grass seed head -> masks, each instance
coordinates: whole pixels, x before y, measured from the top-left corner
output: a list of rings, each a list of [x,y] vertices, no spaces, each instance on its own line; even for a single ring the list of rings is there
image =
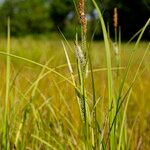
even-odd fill
[[[85,57],[81,48],[79,45],[76,45],[74,51],[75,49],[75,54],[77,59],[80,63],[82,65],[86,64],[85,63]]]
[[[79,0],[78,3],[78,8],[79,20],[81,25],[83,29],[84,34],[86,34],[87,30],[87,21],[84,10],[85,10],[84,7],[85,3],[84,5],[84,0]]]
[[[117,7],[114,8],[113,23],[115,29],[117,29],[118,25],[118,14]]]
[[[75,50],[74,48],[76,57],[79,62],[82,69],[82,72],[85,76],[86,78],[88,75],[88,62],[86,56],[86,54],[84,54],[81,48],[78,44],[75,44]]]
[[[118,44],[114,42],[113,45],[113,49],[116,55],[120,54],[119,53],[119,50],[117,45]]]

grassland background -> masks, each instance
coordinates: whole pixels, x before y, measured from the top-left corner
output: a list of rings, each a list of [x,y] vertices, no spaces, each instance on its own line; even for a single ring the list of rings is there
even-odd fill
[[[32,98],[33,108],[28,110],[27,117],[20,135],[19,140],[20,146],[24,145],[28,149],[46,149],[47,146],[32,136],[37,135],[58,149],[72,149],[69,147],[73,147],[79,150],[82,145],[82,138],[80,134],[81,126],[81,118],[80,118],[78,105],[75,96],[74,88],[66,81],[62,78],[51,72],[50,72],[41,80],[40,80],[34,96],[32,97],[33,88],[27,95],[23,96],[29,88],[37,79],[41,71],[41,67],[19,59],[11,57],[11,82],[9,98],[9,103],[10,113],[9,117],[10,131],[10,141],[14,142],[21,121],[23,117],[25,108]],[[138,149],[138,145],[142,150],[148,150],[150,145],[150,137],[149,139],[150,131],[150,92],[149,94],[150,86],[150,68],[149,64],[150,56],[148,52],[140,71],[145,67],[143,72],[136,82],[132,90],[131,96],[127,112],[127,117],[126,121],[127,125],[128,139],[131,135],[131,149]],[[50,60],[48,66],[54,69],[69,79],[70,77],[62,44],[61,39],[53,40],[46,38],[39,38],[26,37],[22,38],[11,38],[11,53],[20,56],[27,58],[45,65],[48,60]],[[97,113],[98,120],[104,120],[98,123],[102,125],[106,119],[107,95],[107,90],[106,67],[104,45],[103,41],[98,42],[92,42],[90,48],[90,53],[92,60],[94,75],[96,94],[96,98],[99,99]],[[0,131],[2,130],[5,93],[5,88],[6,56],[0,55],[0,111]],[[128,89],[129,85],[133,79],[136,71],[146,48],[148,44],[147,42],[141,42],[135,55],[135,58],[133,62],[125,85],[124,92]],[[130,54],[134,47],[134,43],[127,44],[122,42],[121,49],[121,57],[122,59],[120,72],[123,73],[129,59]],[[67,46],[67,49],[75,74],[77,73],[76,68],[76,59],[73,51],[71,51]],[[86,81],[88,96],[92,98],[90,75]],[[6,51],[6,39],[2,38],[0,41],[0,51]],[[112,47],[111,49],[113,66],[115,67],[115,54]],[[73,41],[69,41],[69,42],[73,50],[74,46]],[[116,78],[116,71],[113,69],[113,77]],[[47,72],[46,68],[44,72]]]

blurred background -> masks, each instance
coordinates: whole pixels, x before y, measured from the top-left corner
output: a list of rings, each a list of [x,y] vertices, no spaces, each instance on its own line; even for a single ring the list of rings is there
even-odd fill
[[[7,27],[7,17],[10,16],[11,20],[11,35],[14,36],[37,35],[54,35],[61,30],[66,37],[70,39],[74,39],[75,33],[80,31],[80,26],[78,21],[78,17],[76,9],[77,0],[18,0],[0,0],[0,36],[5,36]],[[114,38],[113,17],[113,12],[115,7],[117,7],[118,13],[118,26],[120,26],[121,31],[123,40],[126,40],[130,38],[138,31],[142,28],[150,16],[150,0],[118,0],[120,1],[114,0],[96,0],[103,14],[106,24],[110,31],[110,35]],[[90,38],[94,32],[94,39],[96,40],[102,38],[102,34],[100,25],[97,13],[91,1],[92,0],[86,0],[86,15],[88,22],[88,37]],[[149,40],[150,38],[150,27],[148,27],[145,33],[143,38]]]

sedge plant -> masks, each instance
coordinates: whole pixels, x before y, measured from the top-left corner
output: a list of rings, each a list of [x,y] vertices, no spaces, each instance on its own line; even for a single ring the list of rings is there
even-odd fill
[[[93,69],[92,58],[90,55],[90,48],[88,47],[87,36],[87,22],[85,13],[86,9],[84,0],[78,0],[78,4],[75,6],[77,11],[81,28],[81,37],[78,37],[78,32],[75,38],[74,47],[72,48],[66,38],[62,43],[62,45],[67,64],[55,68],[48,66],[53,59],[50,59],[44,64],[32,60],[15,54],[10,53],[10,19],[8,19],[7,52],[0,51],[0,54],[6,56],[6,84],[5,103],[4,116],[2,143],[2,149],[6,150],[13,149],[51,149],[56,150],[58,149],[63,150],[68,149],[75,150],[73,149],[81,150],[79,149],[89,150],[93,149],[98,150],[123,150],[130,149],[133,130],[133,128],[129,140],[127,139],[128,133],[127,131],[128,127],[127,121],[126,121],[129,103],[133,93],[135,83],[143,73],[146,68],[142,68],[145,59],[148,54],[150,45],[148,45],[139,64],[138,64],[134,74],[130,81],[127,82],[132,65],[134,61],[135,55],[143,34],[150,22],[150,20],[148,20],[144,27],[140,30],[138,39],[132,51],[127,64],[125,67],[121,67],[122,61],[120,58],[121,52],[121,29],[118,34],[117,17],[117,9],[115,8],[114,14],[115,26],[115,43],[117,43],[114,48],[117,53],[115,61],[116,61],[115,69],[112,65],[112,61],[111,40],[106,29],[106,25],[103,18],[102,13],[95,0],[92,0],[98,14],[103,34],[105,49],[105,54],[106,68]],[[16,87],[10,86],[11,73],[10,62],[11,57],[14,59],[23,61],[39,67],[41,69],[33,82],[29,78],[24,76],[22,77],[28,84],[26,90],[22,92],[16,85]],[[97,97],[97,91],[96,86],[97,86],[95,73],[99,71],[106,71],[107,84],[106,91],[107,95],[105,99],[107,102],[102,106],[106,107],[106,112],[100,112],[104,110],[99,107],[101,98],[102,97]],[[15,128],[14,129],[10,123],[10,104],[9,100],[10,93],[13,88],[18,92],[19,102],[12,107],[16,107],[14,111]],[[71,87],[74,91],[74,96],[69,93],[65,94],[65,84],[62,90],[60,84],[65,82],[66,83],[71,93]],[[75,61],[76,61],[75,65],[71,63],[72,60],[67,50],[67,45],[73,52]],[[60,72],[56,69],[62,69],[64,66],[68,68],[70,75],[69,77],[63,74],[65,72]],[[71,104],[77,103],[78,110],[69,105],[68,99],[71,99]],[[79,120],[74,116],[77,110],[79,111],[80,119]],[[44,87],[40,83],[46,78],[46,83]],[[42,92],[43,88],[49,91],[47,92]],[[117,73],[117,78],[113,73],[113,71]],[[57,104],[59,98],[61,105]],[[61,81],[59,82],[55,79],[61,79]],[[69,94],[71,98],[66,99]],[[90,82],[90,91],[88,86]],[[100,116],[103,113],[105,117]],[[48,85],[52,83],[52,87]],[[76,102],[72,102],[75,98]],[[53,93],[48,92],[53,90]],[[38,100],[41,98],[42,102]],[[54,89],[57,91],[54,93]]]

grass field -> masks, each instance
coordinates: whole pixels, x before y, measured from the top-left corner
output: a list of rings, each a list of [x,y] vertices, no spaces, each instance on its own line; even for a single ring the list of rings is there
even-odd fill
[[[59,33],[60,37],[50,38],[42,36],[31,36],[14,38],[10,36],[13,23],[11,27],[11,18],[8,17],[7,24],[7,38],[0,38],[0,118],[0,150],[149,150],[150,144],[150,96],[149,92],[150,86],[149,82],[150,78],[150,42],[142,41],[143,35],[150,23],[150,18],[145,24],[132,38],[129,42],[122,42],[121,37],[125,36],[121,34],[121,29],[118,25],[118,17],[117,8],[114,8],[113,23],[115,35],[114,40],[110,39],[109,24],[105,25],[102,12],[94,0],[92,1],[99,17],[99,21],[103,37],[103,41],[97,41],[89,40],[88,30],[84,0],[79,0],[77,5],[74,0],[75,9],[79,19],[80,26],[76,33],[74,41],[68,41],[60,30]],[[130,42],[134,39],[134,42]]]
[[[83,129],[83,124],[77,99],[74,85],[72,81],[67,62],[66,57],[61,39],[57,40],[41,39],[35,39],[31,37],[27,37],[25,38],[11,39],[11,44],[10,53],[14,55],[9,56],[10,70],[9,76],[7,76],[8,66],[6,66],[6,57],[9,57],[5,54],[7,47],[6,39],[0,39],[0,51],[2,52],[0,55],[0,75],[1,77],[0,84],[0,145],[2,149],[2,141],[4,134],[4,112],[6,108],[5,102],[6,90],[8,87],[8,101],[7,106],[8,112],[7,143],[9,149],[38,149],[42,150],[49,149],[61,150],[80,149],[87,149]],[[150,111],[150,96],[149,92],[150,86],[149,82],[150,78],[150,66],[149,62],[150,58],[149,51],[145,54],[144,60],[143,57],[145,52],[148,47],[148,42],[140,42],[140,43],[136,51],[123,87],[122,97],[127,94],[119,112],[118,119],[122,121],[120,118],[125,118],[122,124],[119,120],[116,126],[115,143],[119,143],[120,135],[123,139],[120,147],[125,150],[129,149],[133,150],[137,149],[148,150],[150,146]],[[88,71],[88,76],[85,80],[85,84],[88,100],[88,104],[90,112],[90,121],[92,123],[94,110],[96,107],[96,120],[98,129],[95,137],[94,128],[94,124],[89,124],[89,140],[88,138],[89,145],[88,149],[91,149],[97,139],[101,149],[108,149],[107,144],[107,137],[109,130],[108,124],[109,120],[107,76],[107,71],[105,55],[105,50],[104,41],[98,41],[96,42],[88,43],[92,66]],[[133,50],[135,43],[125,44],[127,43],[121,43],[121,64],[118,70],[116,67],[116,55],[111,44],[112,73],[113,81],[113,98],[117,97],[118,92],[117,92],[126,69],[129,58]],[[78,83],[78,71],[76,63],[76,58],[74,52],[74,45],[73,41],[69,41],[70,48],[64,41],[66,50],[73,69],[73,75],[76,82]],[[95,83],[94,90],[94,94],[96,102],[96,106],[93,106],[93,91],[92,82]],[[93,73],[93,81],[91,77],[91,70]],[[137,71],[138,69],[137,78],[134,80]],[[9,78],[10,83],[7,83],[7,78]],[[116,74],[119,70],[119,75]],[[131,88],[132,81],[134,81],[132,86]],[[121,136],[120,131],[123,131]]]

